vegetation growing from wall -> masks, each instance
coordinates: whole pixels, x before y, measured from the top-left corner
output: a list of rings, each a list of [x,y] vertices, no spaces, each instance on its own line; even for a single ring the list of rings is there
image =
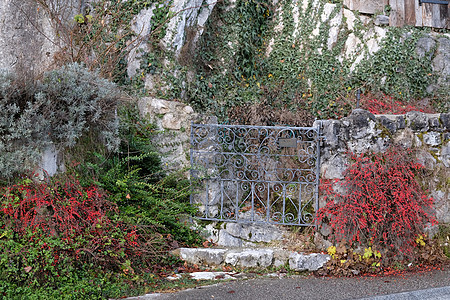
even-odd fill
[[[426,56],[419,58],[415,52],[417,41],[423,34],[420,30],[411,30],[407,35],[404,29],[392,27],[388,32],[380,46],[381,49],[358,65],[353,75],[354,85],[373,91],[381,91],[398,99],[407,100],[425,96],[427,86],[433,82],[430,60]]]
[[[0,178],[8,178],[19,173],[33,170],[40,161],[40,154],[48,146],[54,144],[59,150],[74,146],[82,135],[90,131],[99,139],[104,141],[109,150],[115,150],[118,146],[118,126],[115,115],[117,104],[120,94],[114,84],[98,77],[98,73],[92,73],[79,64],[72,64],[57,70],[46,73],[40,82],[21,82],[21,78],[17,78],[2,70],[0,74],[0,108],[3,112],[0,118]]]
[[[160,96],[185,99],[199,110],[208,110],[219,116],[222,121],[232,121],[251,119],[245,112],[235,112],[235,107],[264,107],[259,112],[270,110],[278,116],[277,109],[307,112],[318,118],[340,118],[356,106],[355,91],[360,88],[363,93],[374,95],[378,98],[377,93],[384,93],[407,105],[424,96],[431,98],[432,104],[438,107],[442,100],[437,96],[427,94],[426,87],[436,81],[431,71],[431,55],[418,56],[415,49],[416,41],[429,30],[417,28],[387,28],[387,33],[380,43],[381,50],[371,56],[365,43],[369,38],[377,39],[378,35],[373,30],[373,25],[364,26],[357,15],[352,29],[348,28],[345,16],[339,24],[342,4],[338,2],[324,20],[326,2],[307,1],[307,7],[302,7],[303,3],[280,2],[274,6],[269,2],[242,0],[232,4],[225,1],[217,3],[202,35],[193,66],[195,76],[179,77],[186,81],[186,94],[168,92],[162,92]],[[346,43],[350,33],[363,42],[349,53]],[[335,41],[330,40],[330,31],[340,29]],[[272,124],[277,122],[276,118],[271,119]],[[313,118],[306,118],[306,124]],[[189,65],[184,69],[189,72]],[[373,34],[367,34],[371,29]]]
[[[154,46],[153,52],[158,50],[158,42],[165,36],[168,22],[173,15],[169,10],[171,1],[156,0],[152,1],[144,0],[129,0],[125,1],[115,0],[105,0],[93,1],[77,14],[73,16],[73,20],[67,20],[68,9],[63,2],[53,2],[45,0],[30,0],[33,2],[38,3],[39,7],[46,11],[51,21],[55,24],[54,28],[57,33],[57,38],[63,42],[53,41],[57,45],[61,45],[59,51],[55,56],[56,61],[61,65],[76,62],[83,63],[90,71],[98,71],[101,76],[123,84],[130,84],[126,74],[127,58],[129,53],[144,41]],[[137,33],[132,30],[132,19],[143,10],[153,8],[153,14],[150,33],[141,32]]]
[[[324,191],[327,202],[326,206],[320,209],[317,216],[320,226],[327,226],[326,223],[332,227],[334,242],[346,244],[354,249],[360,246],[373,248],[381,252],[384,263],[390,263],[394,260],[413,260],[422,259],[417,254],[417,240],[423,234],[426,223],[436,223],[431,213],[433,200],[424,193],[415,179],[415,173],[424,168],[413,160],[410,151],[397,148],[391,148],[384,153],[352,155],[353,163],[344,174],[344,179],[335,183],[323,186]],[[333,188],[337,184],[340,188]]]

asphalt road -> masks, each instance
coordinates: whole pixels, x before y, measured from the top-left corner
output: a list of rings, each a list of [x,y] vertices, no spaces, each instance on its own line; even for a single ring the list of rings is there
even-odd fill
[[[157,300],[176,299],[190,299],[194,300],[209,299],[233,300],[242,299],[253,299],[258,300],[271,299],[306,299],[310,300],[321,299],[327,300],[354,299],[366,298],[376,300],[406,300],[412,299],[443,300],[450,299],[450,270],[447,266],[444,270],[380,277],[332,278],[326,277],[317,278],[312,276],[287,278],[266,278],[219,283],[215,285],[195,288],[174,293],[156,294],[130,298],[142,300],[153,299]]]

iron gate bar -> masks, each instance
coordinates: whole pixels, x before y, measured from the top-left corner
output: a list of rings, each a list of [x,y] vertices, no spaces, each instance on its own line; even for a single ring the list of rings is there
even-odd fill
[[[197,217],[200,219],[216,221],[228,221],[244,223],[267,223],[289,225],[314,225],[314,215],[318,208],[318,192],[320,157],[320,127],[253,126],[240,125],[197,124],[191,123],[191,180],[194,191],[191,195],[191,203],[199,205]]]

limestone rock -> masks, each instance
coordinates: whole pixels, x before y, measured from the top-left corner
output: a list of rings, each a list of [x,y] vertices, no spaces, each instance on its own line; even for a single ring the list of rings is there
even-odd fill
[[[388,4],[388,0],[361,0],[357,1],[351,0],[344,0],[344,6],[348,7],[351,10],[358,11],[365,14],[375,14],[376,12],[383,11],[385,6]]]
[[[189,277],[190,275],[192,279],[197,280],[214,280],[219,279],[223,280],[230,279],[237,279],[225,272],[194,272],[189,274]]]
[[[433,60],[433,71],[441,75],[441,78],[447,79],[450,75],[450,39],[445,37],[443,37],[438,39],[438,43],[439,43],[437,50],[437,54]],[[448,81],[447,84],[449,84]]]
[[[224,230],[220,230],[217,244],[220,246],[229,247],[242,247],[242,239],[235,237],[226,231]]]
[[[427,56],[428,59],[431,59],[433,55],[432,50],[435,48],[436,42],[432,37],[427,36],[420,38],[417,42],[416,47],[416,51],[417,55],[421,58]]]
[[[440,190],[436,190],[431,192],[431,196],[434,200],[434,205],[436,213],[436,218],[439,223],[450,223],[450,207],[449,196],[450,196],[448,191],[446,192]]]
[[[323,134],[325,137],[325,142],[327,146],[334,149],[338,147],[339,145],[339,140],[341,132],[341,124],[339,121],[333,120],[324,120],[326,121],[322,121],[323,125]],[[316,123],[312,126],[317,127],[319,124]]]
[[[209,0],[205,1],[201,0],[174,0],[171,4],[171,10],[176,15],[168,22],[167,33],[163,40],[163,44],[166,49],[174,52],[175,56],[179,56],[182,48],[186,45],[191,48],[195,48],[196,43],[203,32],[204,26],[214,7],[217,2],[213,0]],[[187,41],[185,38],[189,36],[192,40]]]
[[[268,224],[261,225],[255,224],[228,223],[225,229],[221,229],[228,232],[232,236],[253,242],[270,242],[274,240],[280,240],[283,235],[282,231],[276,226]]]
[[[181,120],[173,114],[171,113],[170,113],[163,116],[161,124],[164,129],[178,130],[181,129]]]
[[[368,111],[361,109],[354,109],[349,117],[345,118],[350,121],[354,127],[359,127],[359,128],[368,126],[370,120],[375,121],[376,119],[374,115]]]
[[[289,258],[289,265],[292,270],[299,271],[315,271],[321,268],[331,259],[329,255],[325,254],[315,253],[307,255],[300,253],[292,253]]]
[[[434,169],[434,168],[436,164],[436,159],[427,151],[422,149],[417,151],[417,161],[424,166],[425,166],[425,168],[430,170]]]
[[[59,163],[58,159],[59,155],[59,152],[53,144],[48,146],[44,150],[42,154],[42,159],[40,167],[41,167],[42,171],[46,173],[46,175],[51,176],[55,175],[55,174],[64,167]],[[44,174],[42,174],[42,179],[44,179]]]
[[[450,142],[446,142],[448,143],[446,145],[442,147],[441,151],[441,155],[440,158],[443,163],[445,167],[450,168]]]
[[[347,28],[351,31],[355,30],[354,29],[354,26],[356,18],[354,14],[351,10],[347,9],[344,9],[343,12],[344,16],[346,19]]]
[[[175,101],[171,101],[150,97],[144,97],[139,100],[138,105],[141,115],[146,117],[161,130],[166,130],[166,133],[159,133],[154,136],[153,141],[160,152],[166,154],[161,157],[163,167],[167,169],[182,169],[189,166],[188,156],[190,144],[190,127],[191,121],[195,120],[198,116],[191,107],[180,102]]]
[[[63,40],[55,29],[52,20],[47,16],[47,11],[38,4],[38,1],[9,0],[7,1],[0,1],[0,45],[0,68],[12,71],[26,72],[35,76],[44,73],[54,62],[54,57],[57,52],[62,49]],[[67,22],[73,22],[73,16],[79,13],[79,0],[65,0],[63,1],[52,1],[50,6],[58,10],[58,17],[62,22],[61,27],[70,26]]]
[[[429,126],[431,129],[440,130],[441,125],[439,121],[439,118],[437,117],[430,117],[429,120]]]
[[[148,52],[148,48],[145,42],[141,41],[150,33],[151,25],[151,20],[154,14],[153,11],[155,8],[155,4],[150,8],[141,10],[133,19],[131,26],[131,29],[135,32],[137,36],[142,37],[134,43],[132,48],[128,56],[127,61],[127,75],[131,78],[135,76],[137,72],[140,68],[140,58],[144,52]]]
[[[442,113],[440,116],[440,120],[445,128],[448,130],[450,130],[450,113]]]
[[[282,249],[274,251],[274,259],[273,263],[274,267],[279,267],[283,266],[287,264],[289,259],[289,255],[291,254],[291,251],[283,250]]]
[[[375,25],[380,26],[385,26],[389,25],[389,16],[383,15],[377,15],[375,20],[374,23]]]
[[[425,113],[416,111],[406,112],[406,118],[407,124],[412,130],[419,131],[427,131],[429,127],[428,126],[428,119]]]
[[[397,122],[393,121],[388,118],[384,116],[380,116],[378,119],[378,120],[381,124],[382,125],[387,129],[388,129],[391,134],[395,133],[398,127],[398,126]]]
[[[341,179],[343,178],[343,174],[347,167],[347,162],[346,158],[341,155],[336,155],[330,159],[326,161],[323,161],[321,165],[321,176],[322,178],[331,179]]]
[[[441,144],[441,134],[437,132],[428,132],[423,135],[423,140],[425,144],[433,146],[437,146]]]
[[[211,265],[216,266],[222,264],[224,260],[224,256],[227,251],[226,249],[194,248],[178,248],[179,256],[188,263],[202,265]]]
[[[245,249],[241,251],[237,250],[232,250],[226,253],[225,259],[225,263],[235,266],[238,266],[246,268],[267,267],[272,264],[273,256],[273,250],[269,249]]]

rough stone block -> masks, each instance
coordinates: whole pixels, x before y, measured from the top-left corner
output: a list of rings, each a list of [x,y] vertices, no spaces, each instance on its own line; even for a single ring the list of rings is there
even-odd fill
[[[193,280],[210,280],[223,279],[221,280],[230,279],[237,279],[225,272],[194,272],[189,274]]]
[[[226,253],[225,258],[225,263],[230,264],[234,266],[240,266],[246,268],[267,267],[271,265],[273,260],[273,250],[269,249],[245,249],[241,251],[239,250],[232,250]]]
[[[429,117],[429,127],[433,129],[439,129],[437,128],[441,127],[441,125],[439,121],[439,118],[435,117],[431,117],[430,119]]]
[[[397,122],[393,121],[388,118],[384,116],[380,116],[378,119],[381,124],[382,125],[387,129],[388,129],[391,134],[395,133],[398,127],[398,126]]]
[[[441,152],[441,156],[440,158],[442,162],[445,166],[445,167],[449,168],[450,166],[450,142],[449,142],[444,146],[442,147]]]
[[[280,267],[286,265],[287,262],[288,264],[289,258],[290,253],[291,255],[291,251],[289,251],[280,249],[274,251],[274,256],[273,265],[276,267]]]
[[[406,118],[407,124],[412,130],[417,131],[421,131],[423,132],[428,131],[429,126],[428,125],[428,118],[426,114],[422,112],[414,111],[406,113]]]
[[[337,178],[341,179],[343,178],[343,174],[347,167],[348,162],[347,161],[344,156],[339,155],[335,155],[335,156],[328,160],[327,161],[323,161],[321,165],[321,177],[327,179],[333,179]]]
[[[416,48],[416,52],[420,59],[427,55],[428,59],[431,59],[433,55],[433,51],[432,51],[435,47],[436,43],[434,39],[430,37],[422,37],[417,41]]]
[[[307,255],[300,253],[292,253],[289,258],[289,265],[292,270],[301,271],[315,271],[322,267],[330,260],[330,256],[326,254],[315,253]]]
[[[421,149],[420,151],[419,149],[416,155],[417,157],[417,161],[424,166],[425,166],[425,168],[430,170],[434,169],[434,168],[436,164],[436,160],[428,151]]]
[[[220,246],[229,247],[242,247],[242,243],[243,243],[242,239],[235,237],[227,232],[227,231],[222,229],[222,230],[219,231],[219,236],[217,244]]]
[[[179,256],[185,261],[189,263],[195,264],[208,265],[220,265],[224,260],[224,256],[228,249],[196,248],[178,248]]]
[[[429,132],[423,135],[423,140],[425,144],[433,146],[437,146],[441,144],[441,134],[437,132]]]
[[[445,128],[448,130],[450,130],[450,113],[442,113],[440,116],[440,120]]]
[[[386,25],[384,26],[389,25],[389,16],[383,15],[378,15],[375,20],[374,23],[375,25],[380,26],[384,25]]]

